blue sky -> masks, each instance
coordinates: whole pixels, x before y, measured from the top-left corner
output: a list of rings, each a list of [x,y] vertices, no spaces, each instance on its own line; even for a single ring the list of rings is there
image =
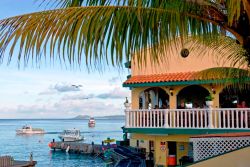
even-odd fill
[[[129,90],[125,88],[122,88],[122,84],[129,72],[126,69],[118,71],[117,69],[110,68],[101,73],[97,71],[92,71],[88,72],[87,70],[78,68],[70,69],[61,66],[57,64],[51,66],[49,62],[43,63],[40,68],[33,67],[30,65],[25,68],[18,68],[17,63],[14,59],[9,66],[5,60],[0,66],[0,102],[0,119],[7,118],[71,118],[78,115],[88,115],[95,116],[110,115],[123,114],[123,103],[126,96],[129,96]],[[37,11],[42,10],[34,0],[0,0],[0,19]],[[82,85],[80,86],[71,86],[73,85]]]

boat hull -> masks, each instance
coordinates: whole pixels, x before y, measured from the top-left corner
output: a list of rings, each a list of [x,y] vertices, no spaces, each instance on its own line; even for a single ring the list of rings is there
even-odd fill
[[[81,141],[85,139],[81,137],[80,138],[70,137],[65,137],[59,136],[60,139],[65,142],[70,142]]]
[[[91,127],[95,127],[95,123],[88,123],[88,126]]]
[[[30,131],[18,130],[16,130],[16,134],[20,135],[23,134],[43,134],[46,132],[44,131],[33,131],[35,130]]]

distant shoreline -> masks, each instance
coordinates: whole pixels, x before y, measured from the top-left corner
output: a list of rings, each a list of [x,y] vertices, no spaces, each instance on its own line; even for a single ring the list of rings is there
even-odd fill
[[[89,120],[90,116],[82,115],[77,116],[72,118],[0,118],[0,120]],[[92,116],[97,120],[123,120],[125,119],[125,115],[112,115],[114,116],[110,115],[112,116]]]
[[[97,116],[92,118],[97,119],[103,119],[101,120],[106,119],[125,119],[125,115],[110,115],[108,116]],[[87,120],[91,118],[93,116],[85,115],[79,115],[73,118],[70,119],[81,120]]]

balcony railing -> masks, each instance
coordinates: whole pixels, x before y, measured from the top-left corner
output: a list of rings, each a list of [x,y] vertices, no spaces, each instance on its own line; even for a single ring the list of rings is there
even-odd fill
[[[149,110],[145,109],[129,110],[125,110],[126,116],[126,120],[125,127],[128,128],[200,128],[207,129],[211,128],[236,129],[250,129],[250,108],[231,108],[223,109],[218,109],[153,109]]]

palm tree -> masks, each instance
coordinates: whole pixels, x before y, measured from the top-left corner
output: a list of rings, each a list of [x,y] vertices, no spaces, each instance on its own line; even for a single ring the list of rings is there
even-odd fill
[[[250,64],[250,4],[249,0],[115,0],[49,0],[51,1],[42,0],[44,4],[54,5],[55,9],[8,18],[0,21],[0,56],[2,61],[5,53],[9,53],[8,61],[11,61],[15,49],[19,50],[18,60],[27,64],[30,59],[40,62],[43,56],[48,56],[52,59],[58,56],[60,60],[74,64],[85,64],[88,66],[97,66],[105,64],[116,66],[120,66],[124,61],[133,58],[133,53],[140,51],[136,58],[140,61],[144,60],[144,48],[151,47],[150,51],[152,52],[153,60],[159,61],[167,50],[171,42],[178,43],[177,40],[180,40],[182,45],[190,39],[197,41],[196,44],[201,43],[208,47],[226,51],[224,55],[231,59],[236,63],[245,63]]]

